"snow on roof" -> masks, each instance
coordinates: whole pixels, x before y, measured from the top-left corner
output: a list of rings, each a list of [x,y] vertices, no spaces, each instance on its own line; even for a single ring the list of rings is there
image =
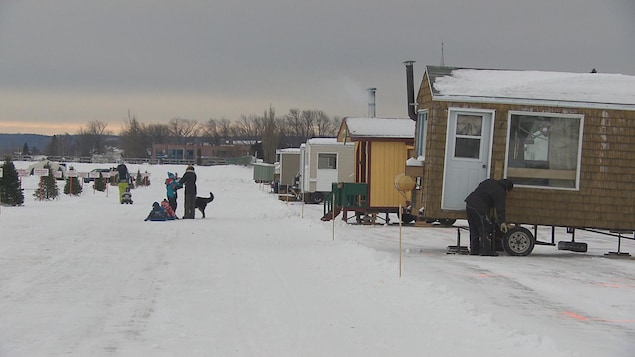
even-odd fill
[[[354,145],[354,143],[347,143],[339,142],[338,143],[337,138],[312,138],[307,140],[307,143],[313,145]]]
[[[285,148],[281,149],[277,149],[276,152],[276,153],[280,154],[284,154],[288,153],[293,154],[300,153],[301,148]]]
[[[355,118],[349,117],[344,119],[351,137],[374,137],[397,138],[414,138],[415,128],[415,122],[409,118]]]
[[[539,71],[497,70],[455,68],[444,69],[440,67],[429,66],[428,70],[435,75],[429,77],[431,81],[432,91],[435,99],[451,98],[455,100],[462,96],[466,101],[473,101],[478,98],[496,101],[507,101],[525,102],[542,101],[552,105],[556,102],[568,102],[567,105],[597,107],[624,106],[631,110],[635,109],[635,76],[616,74],[551,72]]]

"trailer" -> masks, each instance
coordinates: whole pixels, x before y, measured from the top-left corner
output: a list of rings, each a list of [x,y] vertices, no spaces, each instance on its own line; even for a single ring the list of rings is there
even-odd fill
[[[635,100],[635,77],[615,74],[546,72],[427,66],[417,96],[417,123],[414,158],[421,166],[416,175],[417,187],[412,193],[412,214],[423,212],[424,217],[465,218],[465,197],[485,178],[508,178],[514,182],[514,188],[507,197],[507,221],[514,226],[500,238],[504,250],[511,255],[529,255],[536,244],[546,244],[577,252],[586,251],[586,244],[575,241],[575,230],[591,230],[628,239],[635,230]],[[571,239],[557,243],[538,239],[530,227],[565,227],[571,234]]]
[[[274,191],[278,195],[281,200],[290,201],[301,200],[301,194],[299,188],[300,164],[301,148],[287,148],[276,150],[276,158],[274,178],[275,182]]]
[[[300,166],[299,185],[300,193],[304,202],[318,204],[323,202],[325,196],[331,192],[332,182],[354,182],[354,144],[349,142],[348,143],[338,142],[336,138],[312,138],[300,146]]]

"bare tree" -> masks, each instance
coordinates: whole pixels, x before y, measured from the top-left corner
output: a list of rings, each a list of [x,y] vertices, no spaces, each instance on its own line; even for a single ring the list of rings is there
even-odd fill
[[[316,115],[315,111],[311,110],[303,110],[301,116],[304,133],[308,139],[309,138],[315,137],[315,131],[314,127],[317,115]]]
[[[174,118],[169,121],[168,126],[170,131],[170,135],[176,139],[180,143],[184,143],[193,138],[196,138],[199,133],[200,129],[197,120],[192,120],[180,118]]]
[[[214,145],[220,145],[220,135],[218,129],[218,123],[216,119],[209,119],[208,121],[201,125],[201,133],[203,140],[210,143]]]
[[[112,132],[106,131],[107,123],[99,121],[92,121],[87,124],[87,126],[79,129],[78,145],[79,155],[86,156],[93,154],[100,154],[105,152],[105,136],[110,134]]]
[[[168,125],[164,124],[151,124],[145,127],[145,131],[148,137],[151,144],[166,144],[170,143],[170,131]]]
[[[269,110],[265,111],[264,118],[264,130],[262,136],[262,144],[264,161],[268,163],[275,163],[275,152],[278,146],[279,142],[279,138],[277,130],[275,115],[275,110],[270,106]]]
[[[47,151],[49,155],[54,156],[63,156],[70,155],[74,153],[74,141],[69,133],[66,133],[62,135],[54,135],[49,143]]]
[[[123,151],[127,157],[142,158],[148,157],[149,151],[151,144],[150,138],[146,132],[144,125],[139,123],[134,115],[135,114],[128,110],[128,118],[119,136]]]
[[[315,110],[315,127],[316,133],[318,137],[335,137],[339,129],[339,121],[334,120],[327,116],[324,112],[320,110]]]

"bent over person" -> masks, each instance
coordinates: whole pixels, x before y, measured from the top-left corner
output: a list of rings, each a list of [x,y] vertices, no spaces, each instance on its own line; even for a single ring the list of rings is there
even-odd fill
[[[513,189],[513,181],[506,179],[497,180],[491,179],[486,179],[480,183],[478,187],[465,198],[466,206],[466,210],[470,233],[470,255],[496,256],[497,255],[486,232],[492,230],[494,219],[489,215],[494,208],[498,222],[502,222],[499,227],[503,233],[507,233],[507,227],[505,214],[506,194]]]
[[[196,180],[197,178],[192,165],[189,165],[186,170],[186,171],[179,181],[179,183],[185,187],[185,191],[184,214],[183,219],[194,219],[196,199]]]

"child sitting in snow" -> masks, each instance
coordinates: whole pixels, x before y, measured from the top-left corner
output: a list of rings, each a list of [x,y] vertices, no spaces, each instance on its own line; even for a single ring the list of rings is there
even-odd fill
[[[144,221],[166,221],[167,219],[166,213],[165,211],[158,202],[154,202],[152,210]]]
[[[169,220],[178,219],[174,211],[167,200],[168,199],[164,199],[161,203],[161,207],[163,208],[166,215],[166,218]]]

